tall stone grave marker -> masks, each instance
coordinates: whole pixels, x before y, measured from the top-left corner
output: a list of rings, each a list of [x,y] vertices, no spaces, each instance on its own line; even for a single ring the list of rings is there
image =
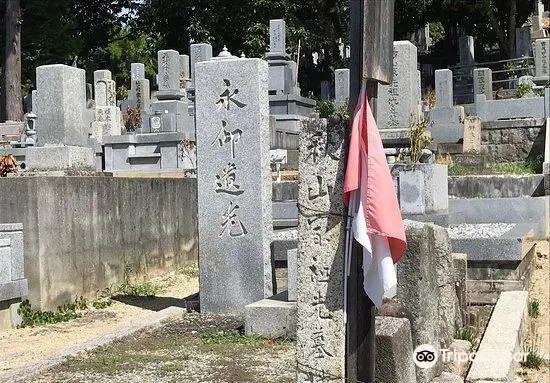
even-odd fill
[[[335,69],[335,101],[334,103],[337,108],[340,108],[345,105],[349,102],[350,94],[350,69]]]
[[[269,152],[269,110],[267,86],[268,67],[265,61],[258,59],[242,59],[231,58],[198,62],[195,67],[195,84],[198,200],[199,255],[200,263],[200,303],[202,313],[242,314],[246,305],[271,296],[273,292],[270,247],[272,232],[271,174]]]
[[[436,100],[435,107],[430,110],[430,119],[431,123],[428,128],[431,134],[433,140],[437,143],[455,143],[463,138],[463,122],[465,114],[463,106],[453,106],[453,74],[451,70],[447,69],[435,70],[435,86]]]
[[[212,58],[212,47],[210,44],[200,43],[198,44],[191,44],[190,49],[190,54],[191,76],[191,80],[194,84],[195,74],[195,67],[197,63],[209,60]]]
[[[466,67],[472,70],[475,63],[475,55],[474,40],[473,36],[459,36],[459,50],[460,62],[461,66]]]
[[[96,107],[112,106],[116,106],[116,83],[112,80],[112,76],[110,70],[99,70],[94,72],[94,87],[95,103]]]
[[[145,69],[144,64],[140,63],[131,63],[131,88],[129,92],[129,105],[132,107],[137,107],[143,114],[149,110],[150,102],[150,81],[145,78]],[[124,109],[123,112],[127,112]]]
[[[532,53],[531,33],[529,28],[516,28],[516,58],[528,57],[532,57],[533,51]]]
[[[270,45],[269,54],[277,54],[281,56],[286,56],[286,24],[284,19],[271,19],[270,22]]]
[[[535,66],[535,74],[536,78],[544,79],[548,80],[550,77],[550,37],[545,39],[539,39],[535,40],[534,46]]]
[[[474,70],[474,95],[483,94],[485,95],[487,100],[493,100],[492,73],[491,69],[487,68],[478,68]]]
[[[36,112],[39,122],[39,132],[37,136],[38,146],[50,145],[87,146],[89,127],[85,126],[86,93],[85,70],[60,64],[40,66],[36,68],[37,91],[32,101],[37,105]]]
[[[345,122],[339,122],[330,127],[325,119],[308,119],[303,121],[303,125],[300,135],[300,161],[299,165],[300,177],[298,202],[300,207],[299,225],[298,272],[298,285],[297,308],[298,312],[297,335],[298,383],[313,382],[344,382],[345,368],[345,346],[346,342],[344,318],[344,266],[345,229],[347,222],[347,211],[341,200],[345,165],[345,151],[343,144],[345,133]]]
[[[393,82],[389,85],[379,85],[379,93],[378,126],[382,129],[404,129],[408,128],[411,122],[420,116],[421,106],[421,100],[418,79],[419,77],[417,67],[417,47],[408,41],[394,41],[393,70]]]
[[[476,116],[470,116],[466,118],[465,117],[464,128],[463,153],[466,154],[481,154],[481,131],[482,123],[480,118]]]

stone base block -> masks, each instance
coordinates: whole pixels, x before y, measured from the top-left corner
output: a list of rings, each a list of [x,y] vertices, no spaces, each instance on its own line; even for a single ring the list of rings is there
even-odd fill
[[[380,134],[384,147],[405,146],[409,144],[410,137],[410,133],[408,129],[380,129]]]
[[[0,302],[15,299],[19,299],[23,297],[28,297],[28,283],[27,279],[20,279],[22,280],[11,281],[7,283],[0,284]]]
[[[297,115],[305,117],[309,117],[316,107],[316,101],[308,98],[290,94],[291,95],[273,95],[269,96],[270,115]]]
[[[413,349],[410,323],[408,319],[404,318],[400,318],[377,316],[375,320],[376,346],[377,357],[376,360],[376,380],[381,382],[390,383],[416,383],[416,376],[415,367],[413,361]]]
[[[459,154],[453,156],[453,160],[455,165],[460,166],[471,168],[484,169],[487,165],[487,158],[485,155],[475,154]]]
[[[272,297],[250,304],[245,307],[245,334],[252,335],[273,339],[277,338],[292,339],[296,339],[297,307],[295,302],[287,302],[287,293],[285,292]]]
[[[19,308],[21,303],[21,299],[14,299],[0,302],[0,331],[18,327],[22,322],[22,318],[17,312]]]
[[[70,146],[46,146],[44,147],[30,147],[26,149],[25,156],[25,170],[30,172],[59,171],[71,170],[86,171],[95,171],[95,154],[93,148]]]

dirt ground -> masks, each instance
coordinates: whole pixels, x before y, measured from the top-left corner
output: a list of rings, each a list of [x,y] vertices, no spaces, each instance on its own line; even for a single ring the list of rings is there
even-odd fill
[[[53,355],[65,348],[84,342],[123,327],[128,327],[136,324],[146,317],[169,306],[179,306],[184,304],[184,299],[198,292],[198,274],[196,264],[160,278],[152,279],[152,283],[163,289],[156,298],[125,299],[124,302],[114,301],[113,305],[99,310],[92,308],[84,312],[83,317],[69,322],[30,328],[16,329],[0,332],[0,381],[2,381],[2,373],[33,362],[40,358]],[[91,306],[92,302],[87,302]]]
[[[530,288],[530,300],[538,299],[540,303],[539,312],[541,313],[537,319],[529,317],[526,328],[526,339],[524,343],[524,349],[535,348],[542,356],[550,357],[550,241],[541,241],[536,243],[536,256]],[[534,369],[521,368],[518,372],[518,381],[528,383],[550,383],[550,366],[547,364],[538,370]]]
[[[248,337],[241,334],[242,323],[237,318],[225,316],[200,315],[196,313],[187,313],[180,319],[168,324],[157,330],[126,338],[107,347],[101,348],[87,354],[87,356],[74,358],[37,378],[28,381],[40,383],[73,382],[85,383],[174,382],[249,383],[289,383],[295,381],[295,344],[289,341],[274,341]]]

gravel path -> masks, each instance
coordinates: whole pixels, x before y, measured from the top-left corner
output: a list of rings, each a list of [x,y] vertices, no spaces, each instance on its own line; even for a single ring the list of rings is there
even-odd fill
[[[463,224],[449,227],[447,230],[451,238],[455,239],[478,238],[492,238],[499,237],[509,231],[516,226],[515,224],[501,223],[492,223],[490,224]]]

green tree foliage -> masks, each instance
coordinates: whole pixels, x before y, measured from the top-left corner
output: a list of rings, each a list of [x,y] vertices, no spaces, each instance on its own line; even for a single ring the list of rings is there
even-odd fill
[[[287,49],[293,59],[297,59],[298,42],[300,42],[300,80],[303,90],[314,90],[312,85],[322,79],[330,79],[331,69],[343,65],[339,53],[338,42],[340,38],[347,40],[348,16],[348,1],[340,0],[295,1],[289,0],[274,1],[270,0],[234,0],[229,3],[218,0],[175,1],[171,0],[145,0],[139,9],[135,25],[142,33],[152,33],[158,37],[158,47],[174,49],[184,53],[188,53],[190,42],[206,42],[212,44],[214,52],[219,52],[225,44],[233,54],[238,55],[243,52],[250,57],[263,57],[268,48],[270,19],[284,18],[287,26]],[[324,52],[318,65],[314,67],[311,58],[312,52]]]

